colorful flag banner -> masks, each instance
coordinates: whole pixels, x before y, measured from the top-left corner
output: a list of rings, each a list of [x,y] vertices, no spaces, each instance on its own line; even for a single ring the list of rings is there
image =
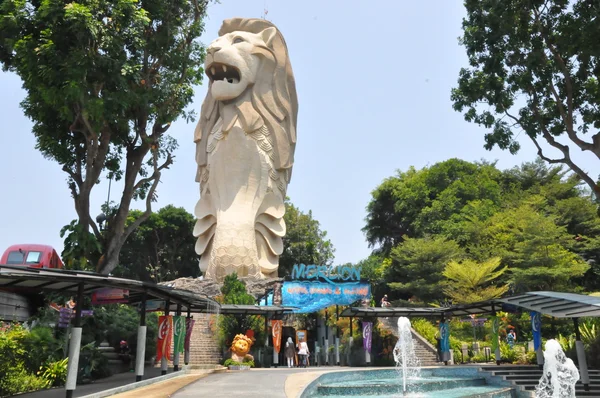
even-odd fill
[[[439,328],[440,326],[440,337],[441,339],[440,344],[440,348],[442,353],[448,353],[450,352],[449,331],[449,326],[448,322],[441,322]]]
[[[497,316],[491,316],[490,321],[491,319],[491,330],[492,334],[491,339],[491,350],[494,354],[495,353],[499,346],[499,317]]]
[[[178,352],[182,353],[184,350],[186,331],[186,324],[184,316],[173,316],[173,325],[174,329],[173,333],[174,347],[174,352]]]
[[[276,353],[279,354],[281,345],[282,329],[283,321],[281,320],[271,320],[273,346]]]
[[[160,361],[164,356],[167,360],[171,361],[171,345],[172,341],[173,321],[173,316],[166,316],[162,315],[164,316],[159,316],[158,339],[156,361]]]
[[[372,333],[372,322],[364,322],[362,323],[363,327],[363,347],[367,352],[371,353]]]
[[[541,314],[537,312],[533,311],[530,312],[532,332],[533,336],[534,346],[534,350],[538,350],[541,346],[542,342],[541,337]]]
[[[190,341],[193,328],[195,321],[194,319],[190,318],[186,318],[186,331],[184,347],[185,351],[189,351],[190,349]]]

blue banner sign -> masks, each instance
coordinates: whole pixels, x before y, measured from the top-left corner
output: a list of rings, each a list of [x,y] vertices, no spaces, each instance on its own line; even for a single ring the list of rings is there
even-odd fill
[[[542,342],[541,333],[541,314],[532,310],[530,313],[531,320],[532,332],[534,344],[534,350],[538,350],[541,346]]]
[[[292,282],[284,282],[282,288],[282,301],[285,306],[297,307],[296,313],[311,313],[328,307],[334,305],[349,305],[358,300],[369,299],[371,295],[369,283],[348,283],[332,284],[328,282],[306,282],[294,281]]]
[[[346,266],[322,266],[314,265],[294,264],[292,272],[292,279],[299,280],[303,279],[305,280],[318,279],[330,282],[339,281],[360,281],[361,271],[362,267]]]

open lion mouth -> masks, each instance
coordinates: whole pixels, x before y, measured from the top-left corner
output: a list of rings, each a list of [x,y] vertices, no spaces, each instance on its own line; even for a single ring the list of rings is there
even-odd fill
[[[240,73],[238,69],[232,66],[218,63],[212,63],[207,69],[206,73],[211,81],[224,81],[233,84],[239,83],[240,79]]]

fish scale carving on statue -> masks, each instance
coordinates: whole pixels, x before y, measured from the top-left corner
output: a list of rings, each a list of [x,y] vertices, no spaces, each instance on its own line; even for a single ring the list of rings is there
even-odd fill
[[[284,202],[287,186],[290,181],[296,141],[297,98],[294,78],[285,41],[276,27],[267,20],[235,18],[224,21],[219,32],[219,37],[208,46],[205,62],[205,72],[209,79],[209,86],[194,137],[198,168],[196,180],[200,183],[200,199],[195,208],[196,222],[193,235],[197,237],[196,252],[201,255],[200,267],[206,278],[222,281],[225,276],[232,273],[259,278],[276,277],[286,227],[283,218],[285,211]]]

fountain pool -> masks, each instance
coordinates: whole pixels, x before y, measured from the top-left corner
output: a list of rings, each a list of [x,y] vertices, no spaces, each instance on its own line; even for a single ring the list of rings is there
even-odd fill
[[[453,366],[454,367],[422,368],[420,377],[412,379],[408,384],[405,393],[403,380],[396,369],[386,369],[351,371],[342,371],[327,373],[322,375],[309,384],[302,394],[300,398],[321,398],[325,397],[346,398],[361,396],[375,398],[420,397],[437,397],[442,398],[479,397],[509,398],[515,396],[509,383],[478,372],[477,368]]]

